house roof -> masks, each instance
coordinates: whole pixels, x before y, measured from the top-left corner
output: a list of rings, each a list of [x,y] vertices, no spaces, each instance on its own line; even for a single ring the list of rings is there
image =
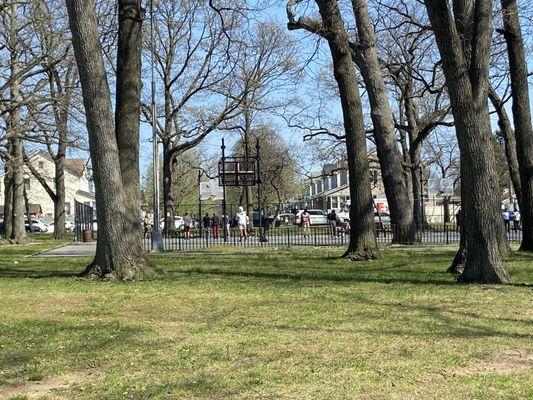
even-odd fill
[[[65,159],[64,164],[65,169],[74,174],[78,176],[82,176],[86,169],[86,160],[82,158],[75,158],[71,159]]]
[[[82,177],[84,173],[87,169],[87,161],[83,158],[65,158],[64,163],[64,167],[65,171],[77,177]],[[33,159],[38,156],[42,157],[51,162],[54,162],[54,160],[49,153],[43,150],[37,150],[29,155],[29,160]],[[0,178],[2,178],[5,174],[4,170],[0,170]]]

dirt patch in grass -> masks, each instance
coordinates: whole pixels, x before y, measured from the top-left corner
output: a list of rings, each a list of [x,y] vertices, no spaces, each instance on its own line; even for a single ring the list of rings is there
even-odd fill
[[[484,360],[477,360],[471,361],[468,365],[444,373],[444,377],[481,375],[488,374],[500,374],[530,372],[533,368],[533,351],[524,351],[516,349],[509,349]]]
[[[420,379],[421,382],[428,383],[440,379],[444,379],[463,376],[469,376],[491,374],[525,373],[533,370],[533,351],[514,349],[508,349],[503,352],[492,356],[483,360],[473,360],[465,366],[457,368],[442,371],[438,374],[434,374],[425,376]]]
[[[21,397],[29,400],[38,399],[45,397],[51,400],[66,400],[68,399],[53,392],[65,389],[67,389],[72,386],[82,384],[94,380],[95,376],[94,372],[70,372],[72,373],[63,374],[39,381],[29,381],[18,385],[8,386],[0,389],[0,399],[9,399],[15,397]]]

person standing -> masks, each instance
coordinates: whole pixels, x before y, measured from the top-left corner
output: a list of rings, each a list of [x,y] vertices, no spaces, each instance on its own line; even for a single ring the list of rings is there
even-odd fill
[[[310,231],[310,215],[308,212],[307,207],[302,213],[300,219],[300,225],[302,228],[304,237],[309,237]]]
[[[331,234],[332,237],[336,237],[337,231],[337,217],[336,213],[334,209],[332,209],[330,213],[327,216],[328,223],[330,228]]]
[[[513,221],[514,225],[514,230],[517,231],[520,229],[520,224],[521,216],[519,211],[517,209],[514,213]]]
[[[148,234],[151,234],[153,230],[153,215],[149,212],[145,214],[144,221],[144,238],[146,238]]]
[[[206,213],[202,220],[204,230],[206,239],[208,239],[209,235],[209,233],[212,221],[211,220],[208,213]]]
[[[219,217],[214,213],[213,214],[211,219],[212,233],[214,239],[219,239],[219,227],[221,223],[221,221]]]
[[[190,239],[191,237],[191,233],[192,219],[187,212],[186,212],[183,219],[184,225],[185,239]]]
[[[236,218],[237,222],[239,231],[240,233],[240,240],[238,241],[242,242],[242,240],[246,241],[247,237],[247,227],[248,217],[242,206],[239,206],[238,213],[237,211]]]
[[[456,231],[459,232],[461,231],[461,227],[463,220],[462,222],[463,213],[461,208],[460,207],[456,214]]]
[[[509,231],[510,229],[510,215],[506,208],[502,214],[502,215],[504,222],[506,231]]]

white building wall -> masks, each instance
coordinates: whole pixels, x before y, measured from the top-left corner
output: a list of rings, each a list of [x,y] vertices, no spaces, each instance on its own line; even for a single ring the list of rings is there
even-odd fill
[[[94,205],[95,200],[94,193],[90,193],[89,182],[89,176],[86,172],[80,177],[65,170],[65,201],[70,208],[66,210],[69,215],[74,213],[74,203],[76,199],[79,202]],[[52,200],[41,184],[33,175],[27,166],[24,166],[25,180],[29,180],[29,190],[27,190],[28,200],[30,204],[40,204],[44,217],[53,217],[54,211],[54,205]],[[46,180],[49,186],[55,191],[55,184],[54,180],[55,168],[54,162],[38,153],[30,159],[32,164],[41,174]],[[0,205],[4,205],[5,200],[4,196],[3,173],[0,177]]]

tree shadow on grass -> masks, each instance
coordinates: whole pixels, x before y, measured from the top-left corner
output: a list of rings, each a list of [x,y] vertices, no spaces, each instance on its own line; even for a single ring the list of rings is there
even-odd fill
[[[0,354],[0,364],[2,368],[20,370],[26,368],[28,363],[36,359],[46,359],[58,365],[64,365],[67,369],[80,367],[69,365],[69,363],[77,363],[79,358],[89,358],[105,352],[109,349],[115,349],[120,346],[129,346],[144,331],[140,328],[127,326],[116,323],[109,323],[101,322],[72,324],[64,321],[35,319],[22,319],[8,325],[0,325],[0,337],[5,335],[17,343],[12,345],[6,340]]]
[[[425,270],[409,268],[404,265],[373,266],[365,265],[364,267],[350,268],[336,266],[329,269],[325,267],[315,268],[311,271],[294,268],[294,271],[288,270],[284,272],[271,272],[267,270],[247,270],[237,269],[233,266],[213,267],[197,267],[184,270],[167,270],[170,277],[177,277],[181,275],[211,275],[242,278],[255,278],[264,280],[296,282],[302,282],[306,281],[315,282],[351,283],[409,284],[414,285],[458,286],[468,286],[457,282],[453,275],[445,272],[437,272],[433,270]],[[504,286],[486,286],[489,287],[532,287],[528,282],[508,283]],[[475,283],[469,286],[478,286]]]
[[[75,271],[71,270],[48,269],[14,268],[0,268],[0,278],[25,278],[36,279],[59,278],[73,278],[78,276],[81,270],[81,268]]]
[[[443,280],[429,278],[431,279],[401,277],[403,278],[391,277],[374,277],[366,275],[367,270],[349,271],[341,271],[344,273],[333,274],[323,273],[319,274],[315,273],[305,273],[301,272],[295,273],[277,273],[258,271],[247,271],[227,269],[203,268],[195,268],[181,271],[178,270],[168,271],[170,276],[189,275],[213,275],[243,278],[254,278],[281,281],[300,282],[304,281],[323,282],[343,282],[348,283],[367,282],[391,284],[398,283],[428,285],[426,284],[448,286],[457,284],[449,274],[442,272]]]

